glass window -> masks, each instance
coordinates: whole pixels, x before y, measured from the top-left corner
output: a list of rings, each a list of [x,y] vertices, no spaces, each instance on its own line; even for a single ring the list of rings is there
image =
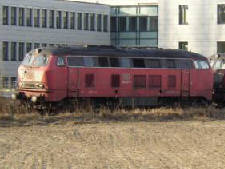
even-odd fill
[[[32,49],[32,43],[26,43],[26,53],[30,52]]]
[[[62,27],[62,21],[61,23],[62,19],[62,12],[61,11],[57,11],[56,14],[56,27],[57,29],[61,29]]]
[[[84,62],[83,57],[68,57],[67,60],[69,66],[84,66]]]
[[[217,53],[225,53],[225,41],[219,41],[221,42],[217,42]]]
[[[41,54],[37,56],[33,56],[34,58],[32,65],[35,66],[39,67],[44,66],[46,66],[48,64],[49,58],[48,56],[44,54]]]
[[[64,29],[68,29],[68,12],[63,12],[63,27]]]
[[[139,17],[139,30],[142,32],[146,32],[147,30],[147,17],[146,17],[142,16],[144,17]]]
[[[11,42],[11,51],[10,49],[11,53],[10,51],[11,57],[11,61],[16,61],[17,55],[17,43],[15,42]]]
[[[95,14],[93,13],[91,14],[90,15],[90,30],[93,31],[95,30]]]
[[[40,44],[38,43],[34,43],[34,49],[40,48]]]
[[[82,13],[78,13],[78,30],[82,30]]]
[[[206,62],[208,61],[199,61],[200,66],[201,64],[201,69],[209,69],[210,68],[208,63]]]
[[[111,32],[116,32],[117,30],[117,26],[116,17],[112,17],[110,18],[111,22],[110,20],[110,26]]]
[[[19,42],[19,61],[22,61],[24,56],[24,46],[25,48],[24,42]]]
[[[126,17],[120,17],[118,18],[119,20],[119,31],[121,32],[125,32],[126,30]]]
[[[2,20],[3,24],[4,25],[8,25],[9,23],[9,7],[7,6],[3,6],[2,14],[3,18],[3,22]]]
[[[163,61],[163,68],[176,68],[175,60],[173,59],[166,59],[161,61]]]
[[[189,69],[193,68],[192,61],[190,60],[177,59],[176,62],[176,68],[183,69]]]
[[[108,15],[104,15],[103,21],[104,21],[103,27],[103,31],[106,32],[108,32]]]
[[[111,67],[120,67],[119,58],[110,58],[110,63]]]
[[[218,7],[218,24],[225,24],[225,4],[219,4]]]
[[[90,67],[97,67],[98,65],[98,61],[97,57],[84,57],[84,62],[85,66]]]
[[[108,59],[107,57],[99,57],[98,60],[99,67],[108,67],[109,66]]]
[[[48,44],[44,43],[40,46],[45,47],[47,47],[47,45]]]
[[[179,23],[180,25],[187,24],[188,24],[187,19],[187,15],[188,5],[179,5]]]
[[[26,25],[28,26],[32,26],[32,9],[26,9]]]
[[[11,82],[10,87],[13,89],[15,89],[17,85],[17,78],[15,77],[11,77],[10,80],[10,84]]]
[[[97,16],[97,31],[101,32],[102,30],[102,16],[103,15],[99,14]]]
[[[2,86],[4,89],[8,89],[9,87],[9,78],[7,77],[2,77]]]
[[[8,61],[9,59],[8,53],[9,43],[4,41],[3,43],[2,41],[2,51],[3,57],[3,61]]]
[[[159,59],[146,59],[145,62],[147,68],[161,68],[160,61]]]
[[[129,31],[132,32],[136,32],[137,30],[137,17],[129,17]]]
[[[136,59],[132,59],[133,63],[133,67],[138,68],[145,68],[145,60],[144,59],[134,58]]]
[[[14,7],[11,7],[11,25],[16,25],[17,19],[16,21],[17,17],[17,10],[16,9],[18,8]]]
[[[150,19],[150,31],[153,32],[157,32],[158,30],[158,17],[156,16],[151,16]]]
[[[72,12],[70,14],[70,29],[75,29],[75,14],[76,13]]]
[[[57,59],[57,66],[65,66],[65,63],[64,58],[59,56]]]
[[[89,15],[90,14],[86,13],[84,15],[84,30],[88,30],[89,28]]]
[[[195,61],[194,62],[195,68],[198,69],[209,69],[210,68],[208,62],[206,61],[201,60],[197,60]],[[222,61],[218,62],[217,64],[217,61],[215,67],[213,68],[217,69],[221,69],[222,63]]]
[[[19,8],[19,26],[24,26],[24,18],[25,14],[24,16],[25,12],[24,14],[24,8]]]
[[[128,58],[121,58],[119,59],[120,61],[120,66],[123,67],[131,67],[130,59]]]
[[[179,49],[188,51],[188,42],[180,42],[178,43]]]
[[[46,28],[47,26],[47,10],[46,9],[42,9],[42,28]]]
[[[49,28],[54,28],[54,10],[50,10],[49,13]]]
[[[34,27],[39,27],[40,25],[40,9],[34,9]]]

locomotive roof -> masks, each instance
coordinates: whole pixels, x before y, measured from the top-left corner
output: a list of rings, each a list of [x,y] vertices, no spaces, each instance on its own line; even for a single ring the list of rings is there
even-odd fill
[[[199,54],[182,50],[174,49],[140,49],[124,48],[94,47],[86,47],[74,48],[64,47],[61,47],[57,48],[46,48],[40,49],[43,51],[41,52],[50,53],[56,55],[72,55],[76,56],[80,55],[87,56],[101,56],[122,57],[147,57],[166,58],[190,58],[195,59],[206,60],[207,58]]]

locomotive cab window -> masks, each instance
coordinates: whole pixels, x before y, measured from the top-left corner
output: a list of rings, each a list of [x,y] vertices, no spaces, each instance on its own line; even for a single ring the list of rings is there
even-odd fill
[[[84,64],[83,57],[69,57],[67,58],[68,66],[75,66],[80,67],[84,66]]]
[[[145,68],[145,60],[144,59],[134,58],[136,59],[132,59],[133,63],[133,67],[138,68]]]
[[[99,67],[108,67],[109,66],[108,59],[107,57],[99,57],[98,60]]]
[[[198,60],[194,61],[195,68],[198,69],[209,69],[210,67],[207,61],[203,60]]]
[[[63,57],[59,56],[57,59],[57,66],[65,66],[65,62]]]

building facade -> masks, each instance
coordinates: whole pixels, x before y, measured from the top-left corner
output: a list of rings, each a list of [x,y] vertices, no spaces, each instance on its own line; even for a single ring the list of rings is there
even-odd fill
[[[10,88],[14,86],[16,79],[18,66],[23,59],[25,53],[35,48],[48,46],[61,45],[82,45],[89,44],[110,45],[110,7],[107,5],[77,2],[70,2],[50,0],[46,3],[46,0],[5,0],[1,0],[0,5],[0,76],[2,80],[2,88]]]

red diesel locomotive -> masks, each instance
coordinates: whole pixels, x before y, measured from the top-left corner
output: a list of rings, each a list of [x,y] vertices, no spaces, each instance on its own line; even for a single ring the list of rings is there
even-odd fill
[[[57,48],[46,48],[34,50],[27,54],[18,70],[18,94],[15,96],[19,99],[33,102],[34,104],[55,103],[57,104],[62,101],[76,99],[100,101],[112,100],[126,106],[134,105],[141,106],[157,105],[169,101],[178,101],[185,100],[210,102],[212,100],[213,84],[213,72],[206,58],[198,54],[180,50],[148,49],[122,49],[92,46],[92,47]]]

